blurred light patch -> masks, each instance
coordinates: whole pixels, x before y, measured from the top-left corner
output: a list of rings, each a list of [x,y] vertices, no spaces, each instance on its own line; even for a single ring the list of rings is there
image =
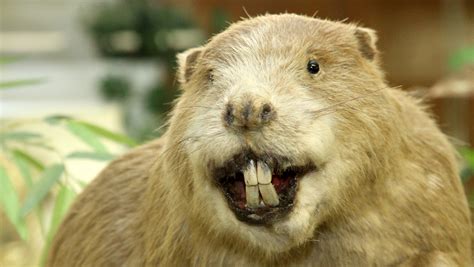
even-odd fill
[[[175,50],[182,50],[190,48],[202,44],[205,39],[204,35],[201,30],[195,29],[180,29],[176,30],[168,31],[165,38],[167,45]],[[155,38],[155,42],[160,42],[158,41],[162,39]]]
[[[45,53],[58,52],[64,50],[66,46],[66,40],[64,35],[62,32],[54,31],[40,31],[42,32],[35,31],[31,32],[25,31],[5,31],[0,33],[0,53]]]
[[[124,52],[132,52],[138,49],[140,45],[140,38],[137,33],[136,33],[132,31],[119,31],[111,34],[110,39],[111,44],[113,48],[115,51]]]

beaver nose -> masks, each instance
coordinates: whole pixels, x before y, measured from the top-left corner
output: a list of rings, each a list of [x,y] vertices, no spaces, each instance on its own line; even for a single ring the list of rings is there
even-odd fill
[[[257,129],[268,123],[275,118],[276,113],[274,108],[270,102],[264,101],[256,99],[253,97],[242,97],[240,101],[239,100],[229,101],[226,106],[224,113],[224,122],[227,126],[235,128],[242,130],[252,130]]]

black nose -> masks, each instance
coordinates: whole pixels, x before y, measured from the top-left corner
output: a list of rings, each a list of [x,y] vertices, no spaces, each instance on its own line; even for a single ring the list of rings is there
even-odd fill
[[[267,101],[263,101],[254,97],[245,96],[238,99],[229,101],[225,109],[223,119],[226,126],[231,127],[242,130],[248,130],[257,129],[268,123],[274,119],[276,115],[276,112],[272,104]]]

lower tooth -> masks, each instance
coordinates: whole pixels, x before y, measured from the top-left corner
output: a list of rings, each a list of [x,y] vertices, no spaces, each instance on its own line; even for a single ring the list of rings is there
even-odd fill
[[[262,197],[265,204],[272,206],[277,206],[279,203],[279,199],[273,184],[269,183],[271,184],[260,184],[258,185],[260,193]]]
[[[246,202],[248,207],[251,208],[257,208],[259,205],[260,200],[259,197],[259,190],[258,186],[251,186],[247,185],[245,189],[246,189]]]

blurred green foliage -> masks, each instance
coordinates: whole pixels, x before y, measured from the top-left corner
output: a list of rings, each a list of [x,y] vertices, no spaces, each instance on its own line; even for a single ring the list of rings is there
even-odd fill
[[[6,90],[15,88],[28,85],[33,85],[41,83],[45,81],[45,79],[43,78],[29,78],[31,79],[12,80],[4,81],[0,81],[0,90]],[[21,59],[20,57],[10,56],[0,56],[0,67],[2,67],[5,65],[9,64],[14,63]]]
[[[231,19],[228,13],[224,10],[220,8],[217,8],[212,11],[211,22],[212,32],[217,34],[217,33],[221,32],[227,28],[230,25]]]
[[[54,142],[50,145],[50,141],[39,133],[17,130],[24,125],[20,123],[11,124],[3,123],[0,129],[0,141],[3,153],[9,162],[13,163],[15,168],[8,168],[0,165],[0,202],[5,212],[7,217],[23,240],[28,241],[28,230],[26,226],[26,221],[29,216],[36,215],[43,232],[45,242],[42,259],[43,264],[55,231],[77,193],[77,187],[83,187],[81,180],[71,175],[67,168],[67,162],[71,160],[82,159],[101,161],[110,161],[117,156],[110,153],[102,140],[107,140],[130,147],[136,146],[136,142],[128,137],[110,131],[97,125],[65,116],[52,116],[44,119],[42,123],[66,129],[74,136],[90,148],[85,151],[75,151],[67,155],[62,155],[54,146]],[[13,185],[12,178],[17,170],[23,180],[24,186],[28,191],[24,199],[20,199],[19,194]],[[52,158],[59,158],[55,163],[45,164],[42,159],[31,154],[25,147],[35,148],[44,150]],[[52,213],[47,212],[44,206],[52,192],[56,192]],[[48,226],[43,224],[49,222]]]
[[[140,85],[131,83],[132,78],[126,73],[120,73],[108,74],[99,81],[99,90],[104,99],[118,102],[124,108],[124,116],[123,120],[128,134],[140,140],[145,140],[160,134],[155,129],[159,127],[158,123],[164,121],[164,114],[169,111],[171,104],[178,93],[174,76],[176,68],[176,54],[190,47],[200,45],[204,40],[205,36],[202,30],[198,28],[191,15],[180,9],[150,1],[142,0],[131,1],[125,0],[110,2],[101,2],[89,10],[85,17],[85,25],[101,55],[107,58],[120,58],[125,62],[134,60],[138,58],[156,62],[164,68],[158,68],[165,72],[157,75],[155,84],[147,88],[136,88]],[[215,14],[214,21],[224,27],[222,20],[227,18],[222,11]],[[135,99],[140,99],[144,112],[137,116],[137,107]],[[154,118],[155,122],[151,123],[150,117]]]
[[[107,161],[113,160],[117,156],[111,153],[102,140],[106,140],[129,147],[137,145],[135,141],[126,136],[112,132],[99,126],[67,116],[58,115],[48,117],[35,123],[40,123],[68,130],[70,134],[76,137],[78,141],[82,142],[90,149],[83,151],[75,151],[67,155],[63,155],[55,148],[54,140],[49,140],[40,133],[21,130],[24,125],[31,122],[23,123],[16,121],[8,122],[3,120],[0,124],[0,144],[2,149],[0,165],[0,205],[7,218],[17,231],[19,237],[26,242],[29,240],[29,230],[27,226],[27,219],[35,218],[40,226],[44,242],[44,247],[40,265],[44,265],[50,244],[59,225],[68,208],[77,194],[77,188],[84,187],[84,183],[69,172],[66,163],[72,160],[81,159]],[[32,84],[31,80],[20,80],[13,82],[1,82],[8,90]],[[48,212],[46,204],[54,194],[55,196],[52,212]],[[40,149],[43,153],[41,158],[30,153],[30,149]],[[58,159],[51,163],[44,162],[45,152],[48,158]],[[18,186],[18,181],[12,179],[20,175],[24,185]],[[0,57],[0,65],[14,62]],[[20,193],[19,188],[24,188],[28,191],[25,196]]]
[[[473,65],[474,63],[474,46],[470,46],[470,47],[461,48],[454,52],[454,54],[450,57],[449,62],[449,67],[453,70],[458,70],[462,69],[465,65]]]
[[[107,75],[101,79],[99,87],[101,94],[105,100],[110,101],[117,101],[121,102],[126,100],[131,94],[131,86],[130,82],[126,77],[117,75]]]
[[[147,109],[153,113],[162,114],[167,113],[171,109],[173,100],[177,97],[179,91],[177,89],[173,90],[168,90],[161,85],[157,85],[150,89],[144,98],[145,105]]]
[[[467,185],[473,178],[474,180],[474,149],[472,148],[471,148],[464,147],[459,149],[460,152],[465,162],[465,166],[460,175],[463,182]],[[467,195],[471,208],[474,208],[474,191]]]
[[[174,60],[175,49],[167,43],[166,37],[168,32],[178,29],[188,29],[195,28],[195,24],[190,18],[189,14],[184,13],[182,10],[170,7],[153,4],[145,0],[138,0],[130,1],[123,0],[99,4],[86,21],[86,25],[94,40],[99,50],[104,56],[111,57],[158,57],[167,62],[173,64]],[[114,33],[127,32],[133,33],[137,40],[137,45],[132,49],[125,51],[118,49],[114,42]]]

